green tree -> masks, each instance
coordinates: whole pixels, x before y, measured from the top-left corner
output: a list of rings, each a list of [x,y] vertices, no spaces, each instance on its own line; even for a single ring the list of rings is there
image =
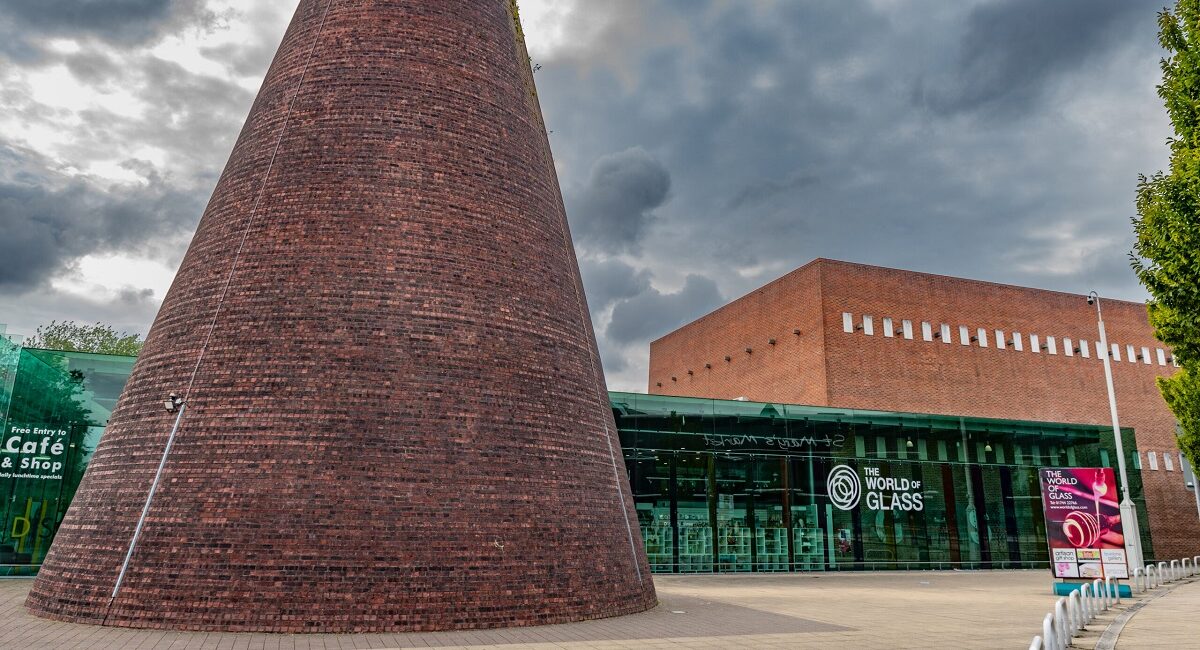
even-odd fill
[[[1160,390],[1181,425],[1179,445],[1194,467],[1200,467],[1200,0],[1178,0],[1174,11],[1165,10],[1159,13],[1159,41],[1168,54],[1161,62],[1163,78],[1157,92],[1164,101],[1175,132],[1169,140],[1170,170],[1139,179],[1136,204],[1138,215],[1134,220],[1136,243],[1132,258],[1133,268],[1152,296],[1147,309],[1158,338],[1172,347],[1181,371],[1172,377],[1159,379]]]
[[[48,325],[38,327],[35,335],[24,342],[24,347],[130,356],[138,356],[144,343],[137,334],[119,333],[112,327],[98,322],[92,325],[80,325],[72,321],[57,322],[53,321]]]

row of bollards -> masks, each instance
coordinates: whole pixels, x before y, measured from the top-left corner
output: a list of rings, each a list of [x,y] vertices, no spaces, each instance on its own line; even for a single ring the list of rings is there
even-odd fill
[[[1098,614],[1121,602],[1119,584],[1112,577],[1085,583],[1065,597],[1060,598],[1055,604],[1053,612],[1047,613],[1043,620],[1041,635],[1033,638],[1028,650],[1064,650],[1070,646],[1072,638],[1086,627]],[[1132,593],[1142,593],[1174,581],[1200,573],[1200,555],[1190,558],[1149,564],[1143,569],[1134,569],[1130,583]]]

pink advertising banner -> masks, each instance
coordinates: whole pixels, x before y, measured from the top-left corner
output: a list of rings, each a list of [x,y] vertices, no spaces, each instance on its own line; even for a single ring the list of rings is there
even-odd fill
[[[1112,468],[1042,468],[1040,474],[1043,503],[1052,572],[1058,578],[1129,578],[1126,556],[1116,480]]]

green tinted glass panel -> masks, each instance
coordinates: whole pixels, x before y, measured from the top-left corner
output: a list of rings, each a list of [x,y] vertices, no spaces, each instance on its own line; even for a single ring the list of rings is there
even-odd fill
[[[0,344],[0,387],[6,371],[12,379],[1,398],[3,436],[0,448],[0,575],[32,575],[44,559],[131,370],[134,358],[69,352],[11,348],[5,352]]]
[[[777,404],[610,393],[653,569],[658,572],[749,572],[945,568],[1047,568],[1046,529],[1042,518],[1037,468],[1047,466],[1098,466],[1116,454],[1111,429],[1104,427],[882,412]],[[1130,489],[1144,519],[1140,474],[1130,473]],[[853,499],[830,479],[836,473],[855,485]],[[1132,429],[1124,431],[1129,456],[1137,455]],[[1144,523],[1143,536],[1148,558],[1152,556]],[[659,483],[642,478],[650,471]]]

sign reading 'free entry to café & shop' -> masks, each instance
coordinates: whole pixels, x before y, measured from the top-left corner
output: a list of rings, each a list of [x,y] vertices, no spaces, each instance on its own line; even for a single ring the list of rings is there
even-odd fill
[[[1112,468],[1042,468],[1040,472],[1044,512],[1052,569],[1056,578],[1129,578],[1116,482]]]
[[[5,429],[3,438],[0,442],[0,479],[62,480],[68,446],[68,430],[60,428],[10,423]]]

